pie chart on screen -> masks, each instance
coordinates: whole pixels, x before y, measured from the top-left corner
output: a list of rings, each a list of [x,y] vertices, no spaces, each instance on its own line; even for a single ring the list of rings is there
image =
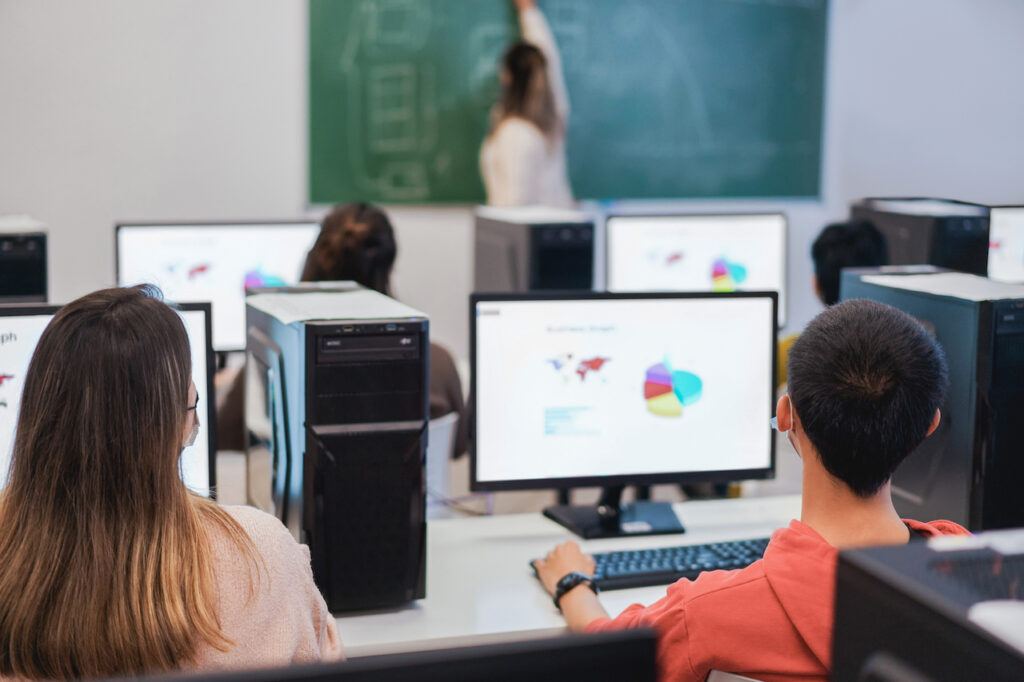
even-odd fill
[[[647,369],[644,386],[644,395],[647,405],[647,410],[652,414],[663,417],[680,417],[684,407],[694,404],[700,399],[702,392],[702,380],[695,374],[683,371],[673,371],[666,361],[655,365]]]

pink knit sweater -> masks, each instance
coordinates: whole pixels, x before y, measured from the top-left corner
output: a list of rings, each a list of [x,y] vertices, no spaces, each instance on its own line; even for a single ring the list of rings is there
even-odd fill
[[[313,581],[308,548],[296,542],[289,531],[275,517],[251,507],[224,506],[250,536],[265,565],[251,595],[249,589],[250,572],[244,558],[221,530],[211,531],[211,543],[216,562],[215,567],[218,596],[217,611],[222,632],[236,644],[226,653],[207,645],[202,645],[197,653],[194,669],[221,669],[283,666],[292,663],[338,660],[344,658],[336,623]]]

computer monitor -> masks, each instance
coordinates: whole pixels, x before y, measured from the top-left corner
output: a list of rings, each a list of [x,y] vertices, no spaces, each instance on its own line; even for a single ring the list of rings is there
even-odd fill
[[[6,485],[24,378],[36,346],[45,328],[58,310],[59,306],[25,306],[0,307],[0,489]],[[186,485],[195,492],[210,497],[215,483],[215,395],[213,383],[214,365],[210,328],[211,307],[209,303],[183,303],[176,306],[188,332],[192,358],[192,377],[197,389],[201,414],[199,432],[193,445],[183,450],[180,461],[181,474]]]
[[[995,280],[1014,283],[1024,283],[1024,206],[1006,206],[990,208],[988,272],[988,277]]]
[[[541,639],[353,658],[343,662],[301,665],[270,669],[229,672],[209,672],[184,676],[177,674],[142,679],[157,682],[161,680],[181,682],[410,682],[450,682],[454,681],[493,682],[534,682],[546,680],[585,680],[589,682],[654,682],[657,678],[656,653],[657,638],[653,631],[640,629],[609,633],[552,636]]]
[[[606,288],[612,292],[666,291],[748,291],[767,290],[779,292],[779,326],[786,324],[786,247],[787,222],[785,214],[647,215],[610,215],[606,222]]]
[[[475,436],[471,451],[471,486],[474,491],[561,488],[599,485],[614,489],[630,484],[739,480],[772,477],[774,469],[774,439],[768,422],[774,413],[777,294],[773,292],[696,293],[574,294],[475,294],[471,296],[471,371]],[[648,502],[623,507],[613,498],[597,510],[584,507],[552,507],[545,514],[585,537],[683,532],[670,507]]]
[[[245,287],[287,285],[299,282],[306,255],[319,233],[319,225],[313,221],[288,222],[121,224],[116,226],[117,283],[121,286],[146,282],[158,285],[169,300],[203,300],[213,302],[213,346],[216,351],[240,351],[245,349]]]

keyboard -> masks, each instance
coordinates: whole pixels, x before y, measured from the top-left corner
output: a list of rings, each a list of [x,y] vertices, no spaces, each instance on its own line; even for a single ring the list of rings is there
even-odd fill
[[[626,551],[599,553],[593,555],[596,565],[594,580],[602,591],[673,583],[681,578],[695,578],[704,571],[737,569],[745,567],[761,558],[768,543],[768,538]]]

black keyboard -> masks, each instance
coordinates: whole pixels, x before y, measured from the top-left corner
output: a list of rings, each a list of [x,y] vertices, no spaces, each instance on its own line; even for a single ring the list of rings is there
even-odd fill
[[[611,590],[673,583],[681,578],[695,578],[704,571],[737,569],[745,567],[761,558],[768,543],[768,538],[627,551],[617,551],[593,554],[596,565],[594,579],[601,590]]]

